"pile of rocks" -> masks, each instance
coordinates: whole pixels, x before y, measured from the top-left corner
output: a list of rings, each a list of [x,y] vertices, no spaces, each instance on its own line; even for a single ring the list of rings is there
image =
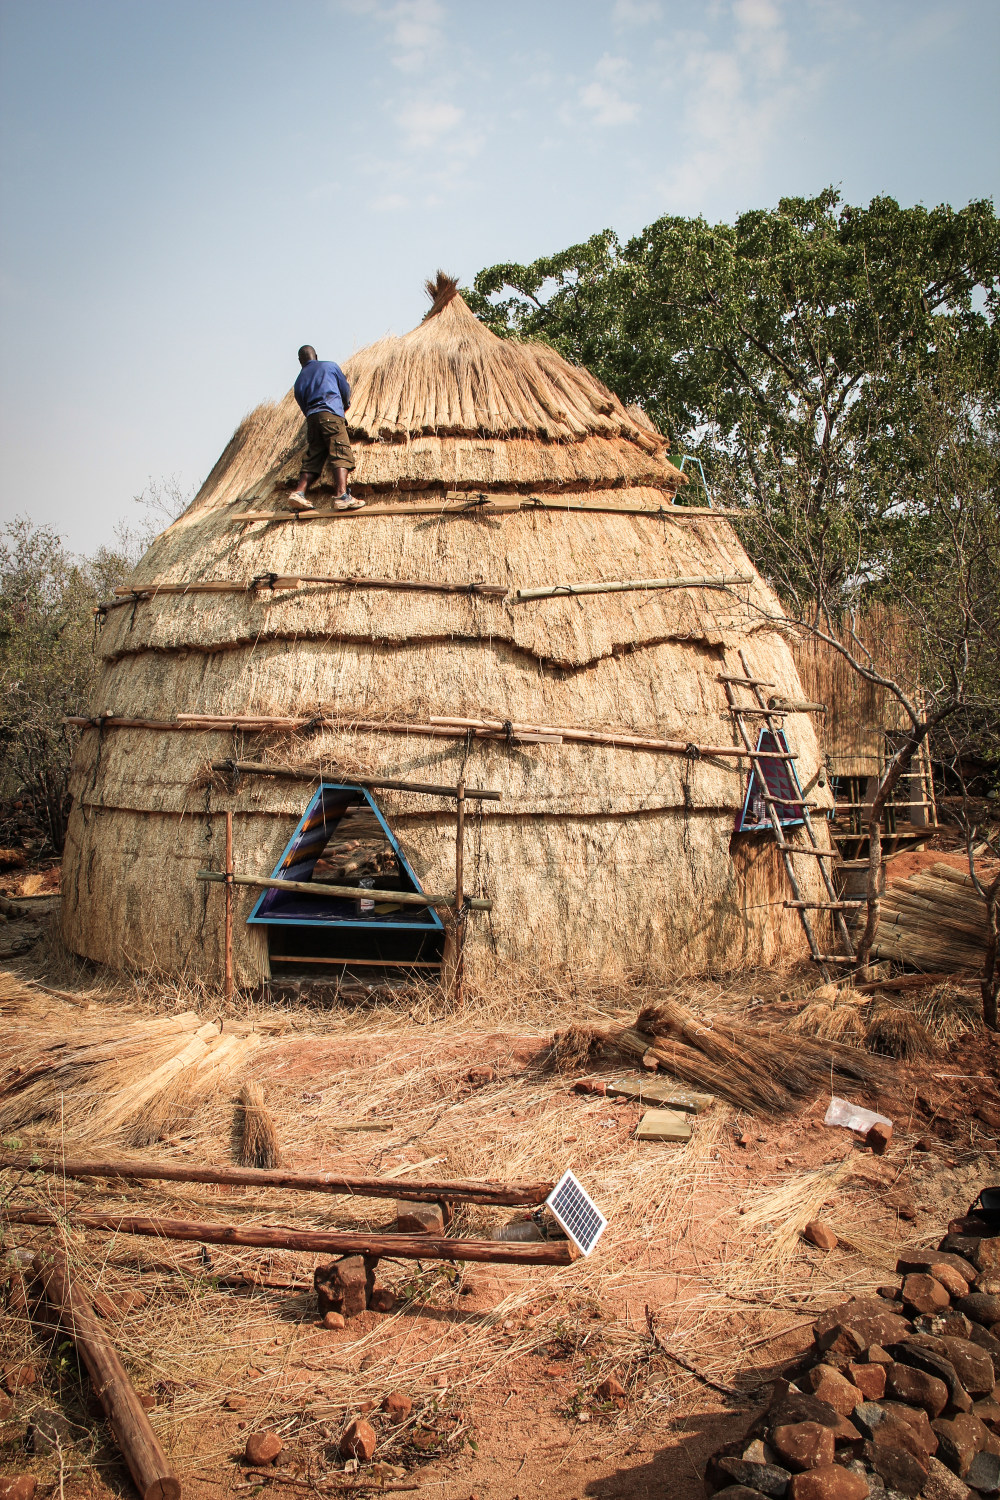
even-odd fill
[[[1000,1488],[1000,1237],[991,1237],[984,1222],[973,1217],[955,1221],[938,1249],[911,1253],[898,1260],[899,1285],[880,1287],[875,1297],[854,1300],[824,1312],[814,1326],[814,1346],[809,1356],[772,1385],[770,1403],[741,1440],[725,1445],[707,1464],[706,1489],[720,1500],[866,1500],[913,1500],[974,1500],[973,1492],[994,1497]]]

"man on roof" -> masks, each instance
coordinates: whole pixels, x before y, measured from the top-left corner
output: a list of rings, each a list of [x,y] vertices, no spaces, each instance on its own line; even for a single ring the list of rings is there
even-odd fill
[[[350,404],[350,387],[342,369],[336,362],[319,360],[313,347],[305,344],[297,351],[301,369],[294,385],[295,398],[306,419],[308,447],[302,470],[296,486],[288,496],[289,503],[295,511],[313,510],[313,502],[306,497],[307,487],[318,480],[328,460],[333,466],[336,490],[332,505],[340,511],[364,507],[364,500],[353,497],[348,486],[348,474],[355,466],[346,420],[346,412]]]

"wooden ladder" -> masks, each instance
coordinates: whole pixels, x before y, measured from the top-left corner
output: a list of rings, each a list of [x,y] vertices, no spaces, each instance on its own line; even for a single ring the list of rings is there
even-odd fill
[[[843,915],[844,910],[859,903],[839,901],[826,862],[839,859],[836,850],[820,850],[805,794],[800,801],[774,798],[759,766],[763,760],[774,759],[773,755],[760,755],[744,718],[748,713],[764,722],[776,746],[784,739],[762,690],[777,685],[757,679],[749,666],[744,652],[740,648],[739,655],[744,675],[719,674],[726,691],[728,705],[752,765],[751,785],[755,779],[765,804],[777,847],[780,851],[794,899],[783,904],[797,911],[807,939],[812,960],[818,964],[825,980],[830,980],[829,965],[851,963],[855,956],[852,940]],[[828,901],[811,902],[803,899],[793,862],[796,856],[817,858]],[[839,936],[847,951],[842,955],[823,954],[819,946],[807,913],[812,910],[832,912]],[[785,838],[779,804],[800,809],[810,846],[792,844]],[[756,700],[755,705],[740,704],[734,691],[736,687],[750,688]],[[786,750],[781,757],[791,763],[798,757]]]

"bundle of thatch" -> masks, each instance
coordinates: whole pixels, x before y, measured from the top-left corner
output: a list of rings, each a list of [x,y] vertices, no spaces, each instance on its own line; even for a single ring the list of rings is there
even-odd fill
[[[221,1036],[218,1022],[203,1023],[196,1014],[189,1012],[102,1030],[95,1038],[73,1047],[64,1042],[29,1044],[15,1051],[12,1065],[0,1085],[0,1132],[32,1127],[44,1134],[47,1128],[69,1129],[76,1138],[95,1142],[124,1133],[131,1144],[141,1145],[187,1124],[195,1112],[244,1064],[261,1039],[257,1034]]]
[[[981,972],[985,958],[987,936],[985,902],[976,891],[970,875],[940,861],[927,869],[889,886],[881,902],[879,923],[872,951],[873,957],[891,960],[925,972],[944,973]]]
[[[666,975],[772,961],[804,952],[804,939],[774,840],[729,841],[750,767],[696,750],[739,743],[720,674],[746,675],[738,650],[746,645],[750,670],[790,701],[804,698],[774,595],[753,568],[730,522],[672,504],[685,485],[661,434],[590,375],[545,345],[499,339],[472,315],[452,280],[439,278],[429,316],[404,337],[385,339],[345,361],[353,392],[348,416],[357,464],[351,484],[368,508],[336,518],[294,520],[285,499],[305,453],[304,422],[291,394],[247,416],[189,509],[150,548],[131,581],[136,589],[217,580],[264,584],[226,592],[147,593],[109,611],[99,646],[106,664],[91,712],[123,717],[82,731],[64,864],[63,934],[71,949],[97,962],[217,979],[223,964],[222,890],[196,882],[199,867],[223,867],[226,811],[232,811],[235,870],[270,876],[308,801],[309,783],[251,776],[220,786],[205,769],[228,757],[319,766],[333,773],[497,788],[503,800],[478,804],[467,844],[466,891],[493,900],[489,922],[474,916],[465,929],[465,974],[471,981],[573,967],[609,979],[629,971]],[[379,793],[386,815],[425,891],[454,888],[456,802],[395,791]],[[555,726],[671,739],[682,753],[579,740],[471,739],[455,720]],[[237,984],[257,985],[271,976],[266,929],[244,924],[257,892],[236,889],[234,955]],[[515,600],[516,590],[568,584],[733,577],[749,583]],[[822,762],[808,713],[784,720],[802,784],[813,784]],[[237,743],[225,722],[180,723],[179,714],[258,716]],[[799,874],[804,900],[819,898],[817,859]],[[506,597],[473,592],[475,583],[494,584]],[[329,474],[316,503],[330,504]]]

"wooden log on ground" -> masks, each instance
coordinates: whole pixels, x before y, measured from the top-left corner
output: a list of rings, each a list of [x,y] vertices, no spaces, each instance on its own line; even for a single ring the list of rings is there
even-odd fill
[[[108,1213],[75,1214],[64,1218],[43,1212],[5,1208],[4,1216],[8,1223],[49,1226],[64,1225],[67,1230],[84,1229],[204,1243],[280,1249],[321,1254],[363,1255],[399,1259],[461,1261],[532,1265],[568,1265],[575,1259],[570,1242],[519,1243],[453,1239],[419,1234],[410,1235],[386,1233],[322,1232],[269,1227],[206,1223],[201,1221],[142,1217]]]
[[[278,878],[266,878],[234,873],[231,878],[232,884],[268,889],[284,890],[308,895],[329,896],[344,899],[361,899],[423,907],[456,905],[455,895],[432,897],[407,891],[389,891],[312,882],[289,881]],[[195,878],[200,881],[227,883],[229,877],[223,872],[199,870]],[[492,910],[492,902],[481,898],[468,898],[464,904],[474,910],[487,911]]]
[[[305,1172],[292,1170],[203,1165],[124,1158],[41,1156],[35,1152],[15,1152],[0,1147],[0,1167],[72,1178],[97,1177],[203,1183],[260,1188],[278,1188],[340,1195],[424,1202],[450,1201],[502,1206],[536,1206],[544,1203],[555,1183],[431,1179],[409,1177],[402,1179],[340,1174],[332,1171]]]
[[[72,1337],[90,1378],[91,1384],[108,1417],[117,1444],[122,1453],[142,1500],[181,1500],[181,1486],[162,1449],[116,1351],[95,1314],[86,1289],[63,1255],[45,1252],[35,1256],[34,1269],[44,1287],[47,1298],[59,1314],[63,1328]]]

